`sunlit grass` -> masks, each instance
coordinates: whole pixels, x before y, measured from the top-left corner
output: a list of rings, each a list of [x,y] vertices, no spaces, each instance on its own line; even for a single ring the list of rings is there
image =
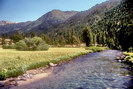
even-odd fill
[[[47,51],[18,51],[11,49],[0,49],[0,76],[1,80],[3,78],[4,80],[4,78],[16,76],[23,73],[27,70],[31,69],[45,66],[49,64],[49,62],[57,63],[61,61],[68,60],[69,60],[73,58],[87,53],[91,51],[89,50],[85,50],[85,48],[51,48]]]
[[[133,52],[127,52],[129,53],[125,52],[123,53],[127,55],[125,58],[125,60],[133,63]]]
[[[103,51],[108,49],[110,48],[104,47],[98,47],[90,46],[92,47],[87,47],[84,49],[88,50],[92,50],[94,52],[98,52]]]

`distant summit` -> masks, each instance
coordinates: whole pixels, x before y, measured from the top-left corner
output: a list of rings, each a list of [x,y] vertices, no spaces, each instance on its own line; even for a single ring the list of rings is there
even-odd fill
[[[11,24],[15,24],[15,22],[6,21],[2,20],[1,22],[0,20],[0,25],[4,25]]]
[[[42,32],[42,31],[45,32],[50,28],[52,27],[52,28],[64,22],[70,18],[71,17],[77,14],[79,12],[75,11],[65,11],[57,10],[53,10],[45,14],[39,18],[35,21],[34,21],[28,25],[22,28],[23,32],[28,32],[26,31],[31,32],[35,32],[33,31],[37,32],[35,30]]]

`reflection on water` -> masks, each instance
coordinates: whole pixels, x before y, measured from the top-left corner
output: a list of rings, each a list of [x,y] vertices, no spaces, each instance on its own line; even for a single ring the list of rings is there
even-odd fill
[[[126,68],[122,68],[128,66],[117,62],[114,60],[116,56],[120,51],[111,50],[105,51],[98,53],[92,53],[78,58],[66,64],[64,64],[54,68],[53,72],[49,77],[33,83],[29,85],[21,87],[21,88],[18,89],[133,89],[133,76],[129,75],[130,70],[129,72]]]

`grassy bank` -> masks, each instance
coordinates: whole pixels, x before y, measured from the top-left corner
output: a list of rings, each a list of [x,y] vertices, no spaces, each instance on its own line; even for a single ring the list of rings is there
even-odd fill
[[[97,47],[91,46],[93,47],[87,47],[84,49],[88,50],[92,50],[94,52],[98,52],[103,51],[108,49],[110,48],[104,47]]]
[[[0,80],[5,79],[11,77],[15,77],[24,73],[28,70],[36,68],[48,66],[48,65],[50,62],[55,63],[59,63],[64,61],[68,61],[78,56],[79,56],[89,53],[87,52],[91,52],[90,50],[86,50],[83,48],[51,48],[47,51],[22,51],[10,50],[0,49]]]
[[[126,54],[125,61],[128,62],[133,63],[133,52],[128,52],[130,53],[124,52],[125,56]]]

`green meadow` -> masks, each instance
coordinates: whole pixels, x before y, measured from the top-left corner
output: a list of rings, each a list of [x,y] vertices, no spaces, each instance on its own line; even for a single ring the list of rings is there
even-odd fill
[[[93,51],[89,50],[85,50],[85,48],[51,48],[47,51],[18,51],[14,49],[2,49],[1,47],[0,52],[0,79],[5,79],[9,77],[15,77],[22,74],[28,70],[37,68],[41,67],[45,67],[49,65],[49,63],[59,63],[64,61],[68,61],[78,56],[80,56],[86,54]]]

